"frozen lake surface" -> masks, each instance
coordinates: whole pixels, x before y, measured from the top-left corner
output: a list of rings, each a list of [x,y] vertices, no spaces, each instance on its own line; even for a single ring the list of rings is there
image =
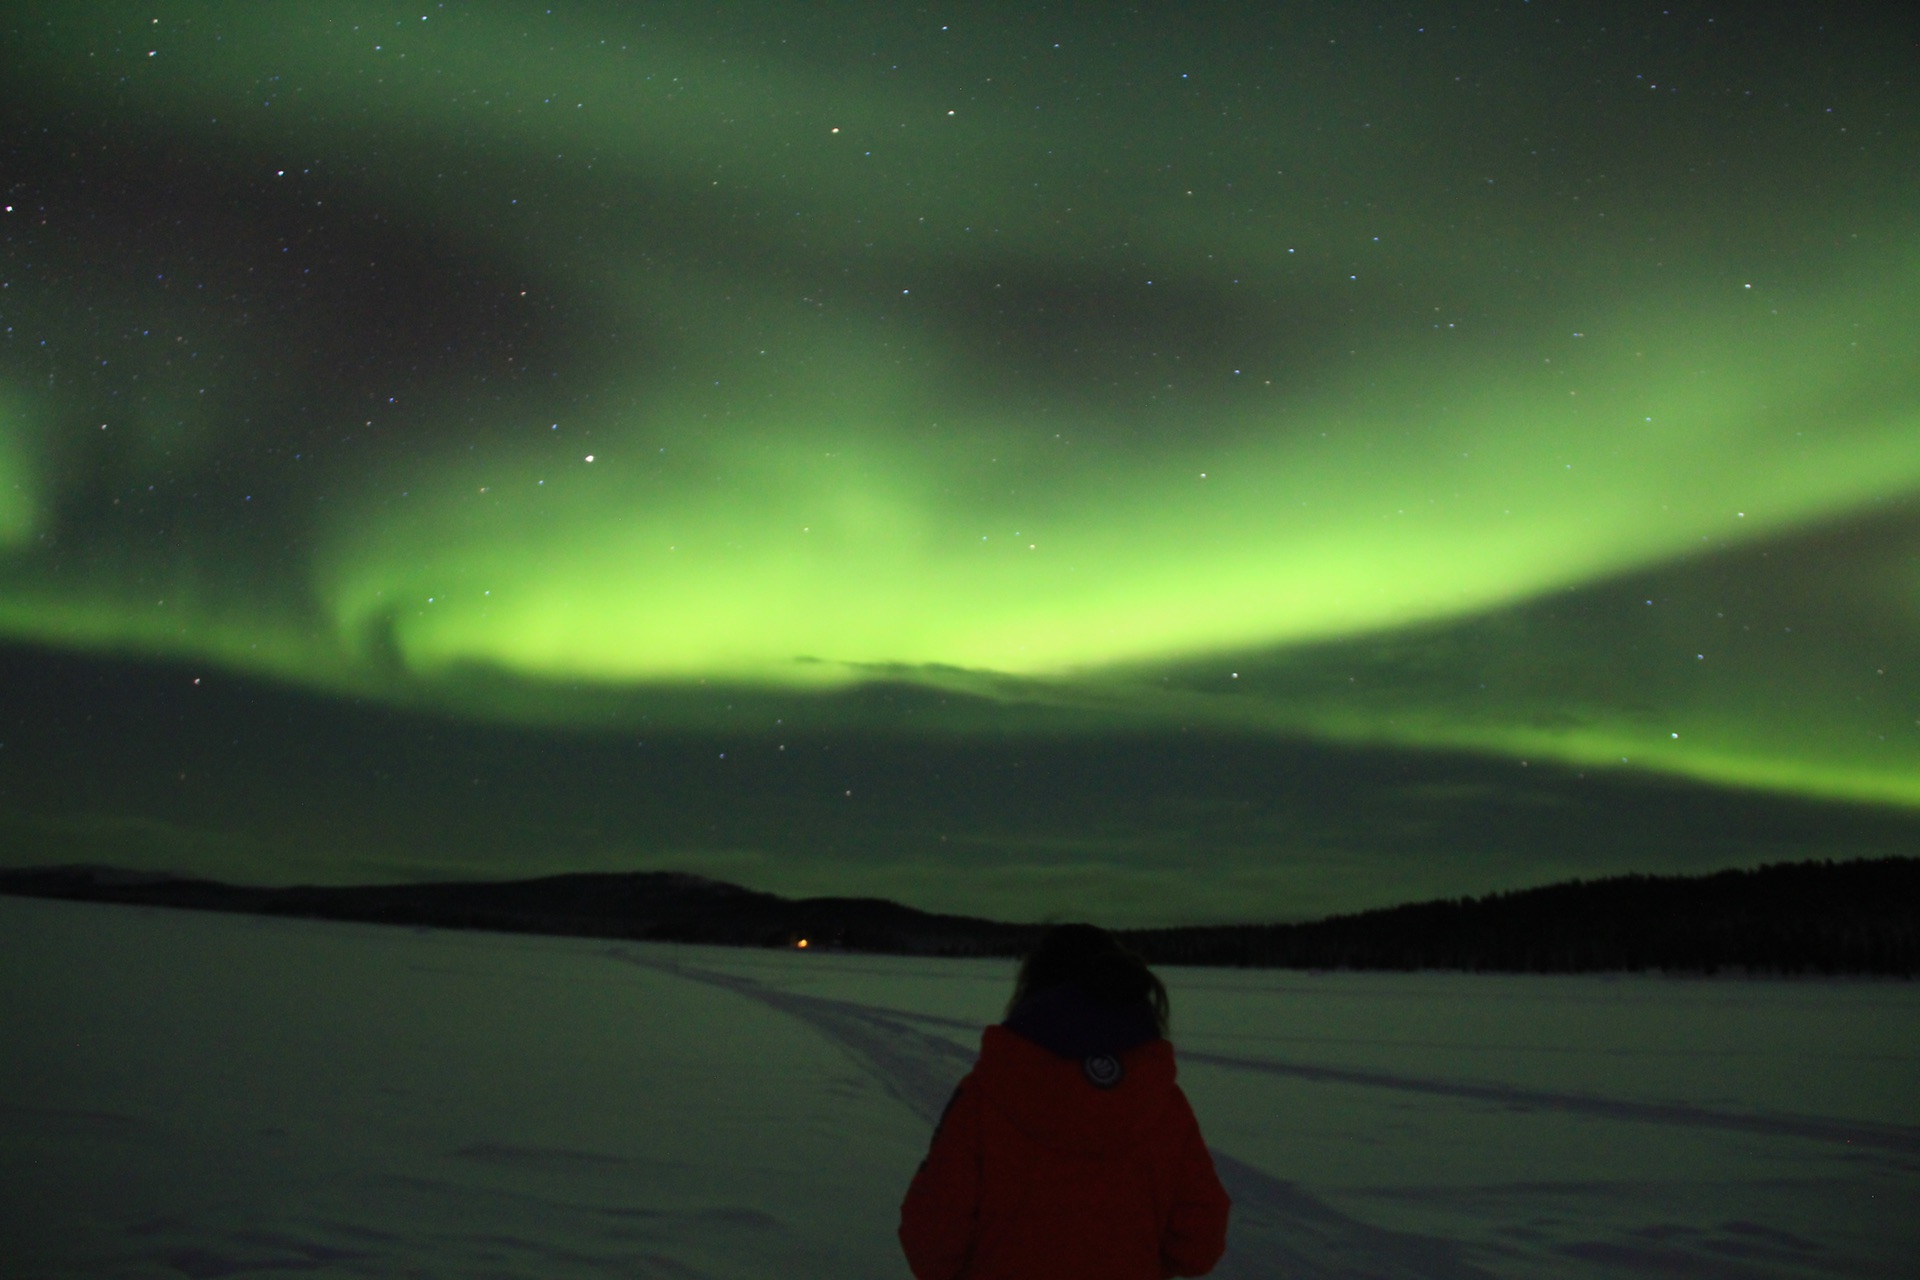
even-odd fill
[[[9,1276],[905,1277],[894,1237],[898,1202],[944,1101],[1010,989],[1011,963],[764,952],[445,932],[0,898],[0,1270]],[[1310,974],[1167,969],[1183,1078],[1237,1205],[1224,1277],[1910,1277],[1920,1273],[1920,991],[1906,983]]]

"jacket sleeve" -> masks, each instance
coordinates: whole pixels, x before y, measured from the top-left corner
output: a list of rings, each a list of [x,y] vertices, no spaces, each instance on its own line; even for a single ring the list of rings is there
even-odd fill
[[[1169,1277],[1193,1277],[1208,1274],[1224,1254],[1231,1201],[1220,1181],[1191,1108],[1182,1094],[1179,1099],[1183,1131],[1176,1165],[1175,1196],[1161,1245],[1162,1270]]]
[[[979,1212],[981,1175],[980,1119],[978,1090],[969,1089],[970,1077],[958,1086],[934,1131],[930,1149],[911,1182],[902,1205],[899,1237],[912,1274],[919,1280],[956,1280],[966,1266],[973,1248]]]

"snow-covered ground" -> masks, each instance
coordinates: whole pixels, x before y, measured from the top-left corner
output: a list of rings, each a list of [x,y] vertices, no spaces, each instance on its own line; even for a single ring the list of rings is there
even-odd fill
[[[209,1277],[280,1273],[382,1276],[901,1277],[895,1211],[939,1108],[1007,995],[1012,965],[680,947],[429,931],[0,898],[0,1275]],[[1900,983],[1302,974],[1168,969],[1183,1077],[1236,1203],[1231,1251],[1216,1275],[1321,1277],[1888,1276],[1920,1275],[1920,986]]]

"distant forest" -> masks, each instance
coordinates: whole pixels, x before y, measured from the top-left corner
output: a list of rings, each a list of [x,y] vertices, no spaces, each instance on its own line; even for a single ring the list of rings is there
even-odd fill
[[[1727,971],[1780,975],[1878,974],[1911,978],[1920,967],[1920,858],[1788,863],[1694,877],[1637,875],[1569,882],[1483,897],[1425,902],[1299,924],[1134,930],[1127,939],[1140,954],[1161,963],[1284,968],[1398,970],[1434,969],[1528,973],[1643,971],[1712,974]]]
[[[1301,923],[1203,926],[1116,931],[1150,963],[1230,967],[1555,973],[1630,971],[1709,974],[1913,976],[1920,965],[1920,858],[1778,864],[1695,877],[1630,875],[1471,898],[1425,902]],[[791,947],[929,956],[1016,956],[1028,949],[1044,927],[930,913],[870,897],[790,899],[681,873],[580,874],[521,881],[330,887],[263,888],[98,867],[59,867],[0,872],[1,894],[405,925],[740,946]]]

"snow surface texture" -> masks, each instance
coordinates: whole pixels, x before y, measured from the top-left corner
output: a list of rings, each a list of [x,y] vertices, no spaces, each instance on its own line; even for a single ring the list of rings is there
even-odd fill
[[[0,899],[0,1271],[10,1276],[902,1277],[896,1208],[938,1112],[1010,988],[1010,964],[632,945]],[[1455,1278],[1498,1276],[1911,1277],[1920,1254],[1920,990],[1909,984],[1168,971],[1183,1076],[1236,1206],[1224,1276]]]

